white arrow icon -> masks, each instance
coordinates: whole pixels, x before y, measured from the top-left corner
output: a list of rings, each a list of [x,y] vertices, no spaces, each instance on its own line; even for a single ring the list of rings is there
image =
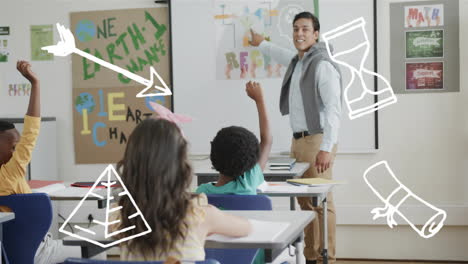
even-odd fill
[[[56,56],[67,56],[73,53],[77,54],[101,65],[116,72],[120,73],[129,78],[137,82],[146,86],[146,88],[139,92],[136,96],[137,97],[163,96],[172,95],[172,92],[160,76],[152,66],[150,68],[150,80],[148,80],[127,70],[121,68],[92,55],[81,50],[76,48],[75,43],[75,39],[73,35],[70,30],[63,26],[57,23],[57,29],[60,35],[60,41],[55,45],[43,47],[41,49],[52,53]],[[156,76],[162,84],[163,88],[154,84],[154,76]],[[157,93],[143,94],[152,88],[162,91]]]

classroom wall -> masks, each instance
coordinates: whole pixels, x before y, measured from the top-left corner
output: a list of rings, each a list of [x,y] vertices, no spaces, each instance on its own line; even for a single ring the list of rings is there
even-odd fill
[[[338,257],[359,258],[442,259],[468,260],[467,242],[468,232],[468,152],[468,79],[465,74],[468,70],[468,52],[461,48],[461,85],[459,93],[398,95],[398,103],[379,111],[379,124],[380,150],[374,154],[341,154],[337,156],[333,177],[339,180],[345,180],[347,184],[336,188],[334,193],[338,212]],[[363,170],[381,160],[387,160],[398,178],[416,194],[434,205],[447,211],[447,225],[434,237],[426,240],[421,238],[410,228],[404,225],[391,229],[383,224],[375,225],[371,218],[370,209],[381,205],[362,179]],[[33,66],[42,78],[42,115],[57,117],[57,148],[59,178],[66,181],[94,180],[107,165],[75,165],[72,133],[71,82],[71,58],[55,58],[55,63],[45,62],[33,62]],[[29,58],[29,25],[50,24],[61,22],[69,27],[69,12],[75,11],[149,7],[158,6],[152,1],[143,0],[59,1],[54,0],[36,1],[29,0],[17,1],[3,1],[0,13],[0,25],[12,25],[12,44],[17,52],[11,59]],[[379,73],[390,77],[389,0],[378,0],[379,58]],[[27,98],[6,98],[2,95],[0,99],[0,109],[2,116],[15,117],[24,115],[27,105]],[[468,0],[460,0],[460,47],[466,47],[468,42]],[[286,200],[275,200],[275,207],[285,209],[289,205]],[[8,74],[14,74],[13,68]]]
[[[398,95],[398,103],[379,111],[379,133],[381,148],[376,154],[366,155],[337,155],[334,178],[347,181],[347,185],[336,188],[335,193],[339,226],[337,235],[338,257],[419,259],[450,260],[468,260],[467,244],[468,230],[468,97],[468,79],[465,73],[468,71],[468,54],[465,48],[468,43],[468,0],[460,0],[460,81],[461,85],[459,93]],[[387,160],[396,177],[420,197],[447,212],[446,226],[435,236],[429,239],[420,238],[409,226],[398,226],[391,229],[386,226],[367,225],[372,222],[370,210],[380,204],[363,180],[362,175],[366,168],[381,160]],[[397,1],[379,0],[377,9],[378,25],[378,63],[379,73],[385,76],[390,76],[390,30],[389,3]],[[345,225],[358,223],[362,225]]]

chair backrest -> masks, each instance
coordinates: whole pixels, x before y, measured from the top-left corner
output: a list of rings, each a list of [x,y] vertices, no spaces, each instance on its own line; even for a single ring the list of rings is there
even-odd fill
[[[163,264],[166,262],[162,261],[147,261],[143,262],[135,261],[115,261],[99,260],[81,259],[73,258],[69,258],[65,260],[64,264]],[[196,264],[221,264],[217,261],[212,259],[208,259],[204,261],[198,261],[192,263]],[[186,262],[184,261],[184,263],[188,263]]]
[[[270,197],[263,195],[230,195],[210,194],[207,195],[208,203],[213,205],[223,210],[272,210],[272,203]],[[207,258],[212,258],[217,260],[224,264],[253,263],[258,254],[263,256],[263,251],[256,249],[205,249],[205,254]]]
[[[213,205],[223,210],[272,210],[272,204],[271,200],[268,196],[262,195],[237,195],[215,194],[207,194],[208,203]]]
[[[9,207],[15,214],[15,219],[3,224],[3,243],[7,257],[10,263],[34,264],[34,256],[41,242],[47,233],[52,223],[52,207],[50,199],[47,194],[41,193],[35,193],[33,194],[18,194],[6,196],[0,196],[0,205]]]

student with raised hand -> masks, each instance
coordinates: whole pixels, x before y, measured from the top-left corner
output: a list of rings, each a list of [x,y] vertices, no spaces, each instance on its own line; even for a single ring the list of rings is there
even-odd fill
[[[258,110],[260,130],[260,144],[252,132],[242,127],[234,126],[224,128],[219,131],[211,143],[211,151],[210,158],[213,166],[219,173],[219,177],[216,183],[208,183],[200,185],[196,191],[197,193],[216,194],[256,194],[257,187],[264,182],[263,171],[266,165],[273,141],[271,133],[261,85],[258,83],[249,81],[246,85],[246,94],[255,101]]]
[[[21,138],[12,123],[0,120],[0,196],[16,194],[32,193],[32,192],[26,180],[27,167],[31,160],[33,150],[35,146],[37,138],[39,134],[41,117],[40,116],[40,81],[36,74],[32,71],[30,63],[26,61],[17,61],[17,69],[31,84],[31,93],[28,108],[24,120],[24,126]],[[53,240],[50,234],[47,234],[37,249],[35,256],[34,263],[39,264],[61,263],[68,257],[80,257],[80,247],[74,246],[63,246],[62,240]],[[8,208],[0,205],[0,212],[12,211]]]
[[[129,237],[139,234],[148,230],[142,218],[143,216],[152,231],[146,234],[121,243],[121,260],[165,260],[170,256],[180,260],[196,261],[205,259],[204,246],[206,237],[210,234],[219,234],[235,237],[240,237],[248,235],[252,229],[247,219],[225,213],[207,203],[207,197],[203,194],[197,195],[191,194],[189,189],[192,181],[193,172],[187,156],[187,148],[188,144],[176,124],[164,119],[147,119],[137,125],[129,138],[123,158],[118,164],[117,168],[124,184],[141,212],[142,217],[133,217],[136,210],[129,196],[121,196],[118,203],[121,208],[110,215],[111,219],[116,219],[109,229],[114,230],[123,230],[131,226],[136,227],[116,235],[116,239]]]
[[[24,129],[21,137],[13,124],[5,121],[0,121],[0,195],[6,195],[28,193],[32,192],[25,178],[27,167],[31,159],[31,155],[38,137],[40,128],[40,82],[36,75],[31,69],[31,65],[25,61],[17,61],[17,69],[32,85],[30,98],[27,112],[24,118]],[[0,211],[5,211],[5,208],[0,207]]]

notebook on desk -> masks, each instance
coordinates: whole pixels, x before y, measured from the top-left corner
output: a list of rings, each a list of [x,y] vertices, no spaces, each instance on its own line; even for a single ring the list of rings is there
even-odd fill
[[[288,179],[287,182],[302,185],[314,186],[327,185],[331,185],[344,184],[344,182],[332,180],[321,178],[299,178],[297,179]]]
[[[304,185],[296,186],[298,185],[292,185],[285,182],[268,182],[264,181],[261,185],[258,186],[256,190],[258,194],[265,193],[265,192],[276,193],[296,193],[307,192],[308,188],[308,186]]]
[[[272,170],[291,170],[291,169],[294,165],[296,162],[296,158],[280,157],[278,158],[270,158],[268,162],[269,164],[269,169]]]

